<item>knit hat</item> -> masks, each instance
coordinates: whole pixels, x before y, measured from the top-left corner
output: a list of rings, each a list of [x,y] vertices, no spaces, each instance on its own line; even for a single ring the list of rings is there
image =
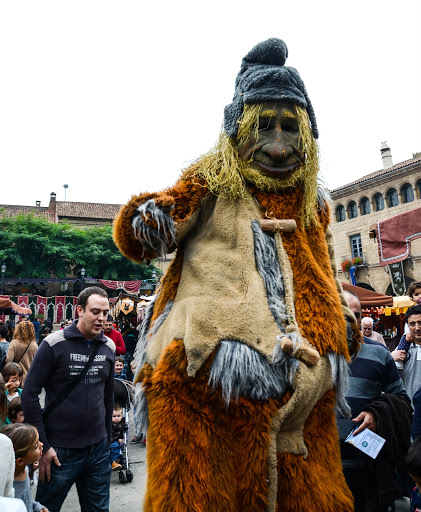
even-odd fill
[[[258,44],[243,58],[241,68],[236,78],[235,91],[232,103],[226,106],[224,112],[224,128],[229,137],[236,138],[238,131],[238,121],[242,113],[245,104],[260,103],[270,101],[284,101],[293,103],[303,108],[307,111],[311,124],[313,135],[317,140],[318,132],[314,111],[306,91],[305,86],[297,70],[284,65],[288,56],[288,50],[284,41],[276,38],[271,38]]]

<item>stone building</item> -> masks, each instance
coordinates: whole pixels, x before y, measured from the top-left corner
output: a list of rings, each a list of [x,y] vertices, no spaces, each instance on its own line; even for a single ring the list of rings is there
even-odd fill
[[[419,231],[421,237],[421,153],[414,154],[412,159],[393,165],[391,152],[386,142],[381,145],[381,153],[383,161],[383,169],[364,176],[352,182],[331,191],[332,202],[332,216],[331,225],[334,237],[336,260],[340,280],[349,282],[350,277],[348,273],[341,270],[341,264],[344,260],[363,257],[363,264],[355,268],[357,285],[385,294],[393,295],[393,290],[388,266],[381,266],[379,259],[378,241],[375,234],[376,225],[380,222],[413,210],[420,209],[420,227]],[[406,286],[413,280],[421,280],[421,238],[413,238],[408,244],[410,251],[403,263],[403,270]],[[418,213],[414,212],[415,219]]]

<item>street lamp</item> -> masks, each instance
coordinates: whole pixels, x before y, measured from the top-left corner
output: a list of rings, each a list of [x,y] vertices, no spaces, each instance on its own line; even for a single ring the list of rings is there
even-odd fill
[[[2,278],[1,281],[1,295],[3,295],[4,287],[4,277],[7,266],[3,263],[1,267]]]
[[[86,271],[84,267],[82,267],[80,271],[81,277],[81,292],[84,288],[84,279]]]

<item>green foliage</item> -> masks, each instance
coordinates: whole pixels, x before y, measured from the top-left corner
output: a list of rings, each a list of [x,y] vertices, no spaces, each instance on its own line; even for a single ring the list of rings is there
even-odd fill
[[[154,266],[138,265],[124,257],[119,251],[112,240],[112,227],[108,225],[97,227],[76,227],[66,223],[60,224],[54,224],[33,214],[22,214],[12,217],[2,216],[0,210],[0,264],[6,263],[8,276],[27,278],[45,278],[52,277],[63,278],[71,274],[80,275],[80,268],[85,267],[87,277],[91,277],[110,280],[128,280],[151,279]]]

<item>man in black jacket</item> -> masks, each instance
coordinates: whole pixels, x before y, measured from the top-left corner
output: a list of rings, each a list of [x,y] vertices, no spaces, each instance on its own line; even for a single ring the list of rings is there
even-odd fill
[[[103,326],[109,311],[108,295],[98,287],[88,287],[78,295],[77,311],[80,318],[62,330],[47,336],[39,348],[29,370],[22,395],[22,403],[26,421],[38,428],[40,439],[44,445],[44,452],[40,461],[40,479],[36,497],[52,512],[59,511],[72,485],[76,484],[82,511],[108,512],[109,500],[110,470],[109,445],[111,438],[111,422],[113,407],[113,388],[115,344],[103,334]],[[39,394],[43,387],[46,392],[45,412],[43,416],[39,401]],[[80,379],[82,373],[90,361],[90,366],[85,375]]]

